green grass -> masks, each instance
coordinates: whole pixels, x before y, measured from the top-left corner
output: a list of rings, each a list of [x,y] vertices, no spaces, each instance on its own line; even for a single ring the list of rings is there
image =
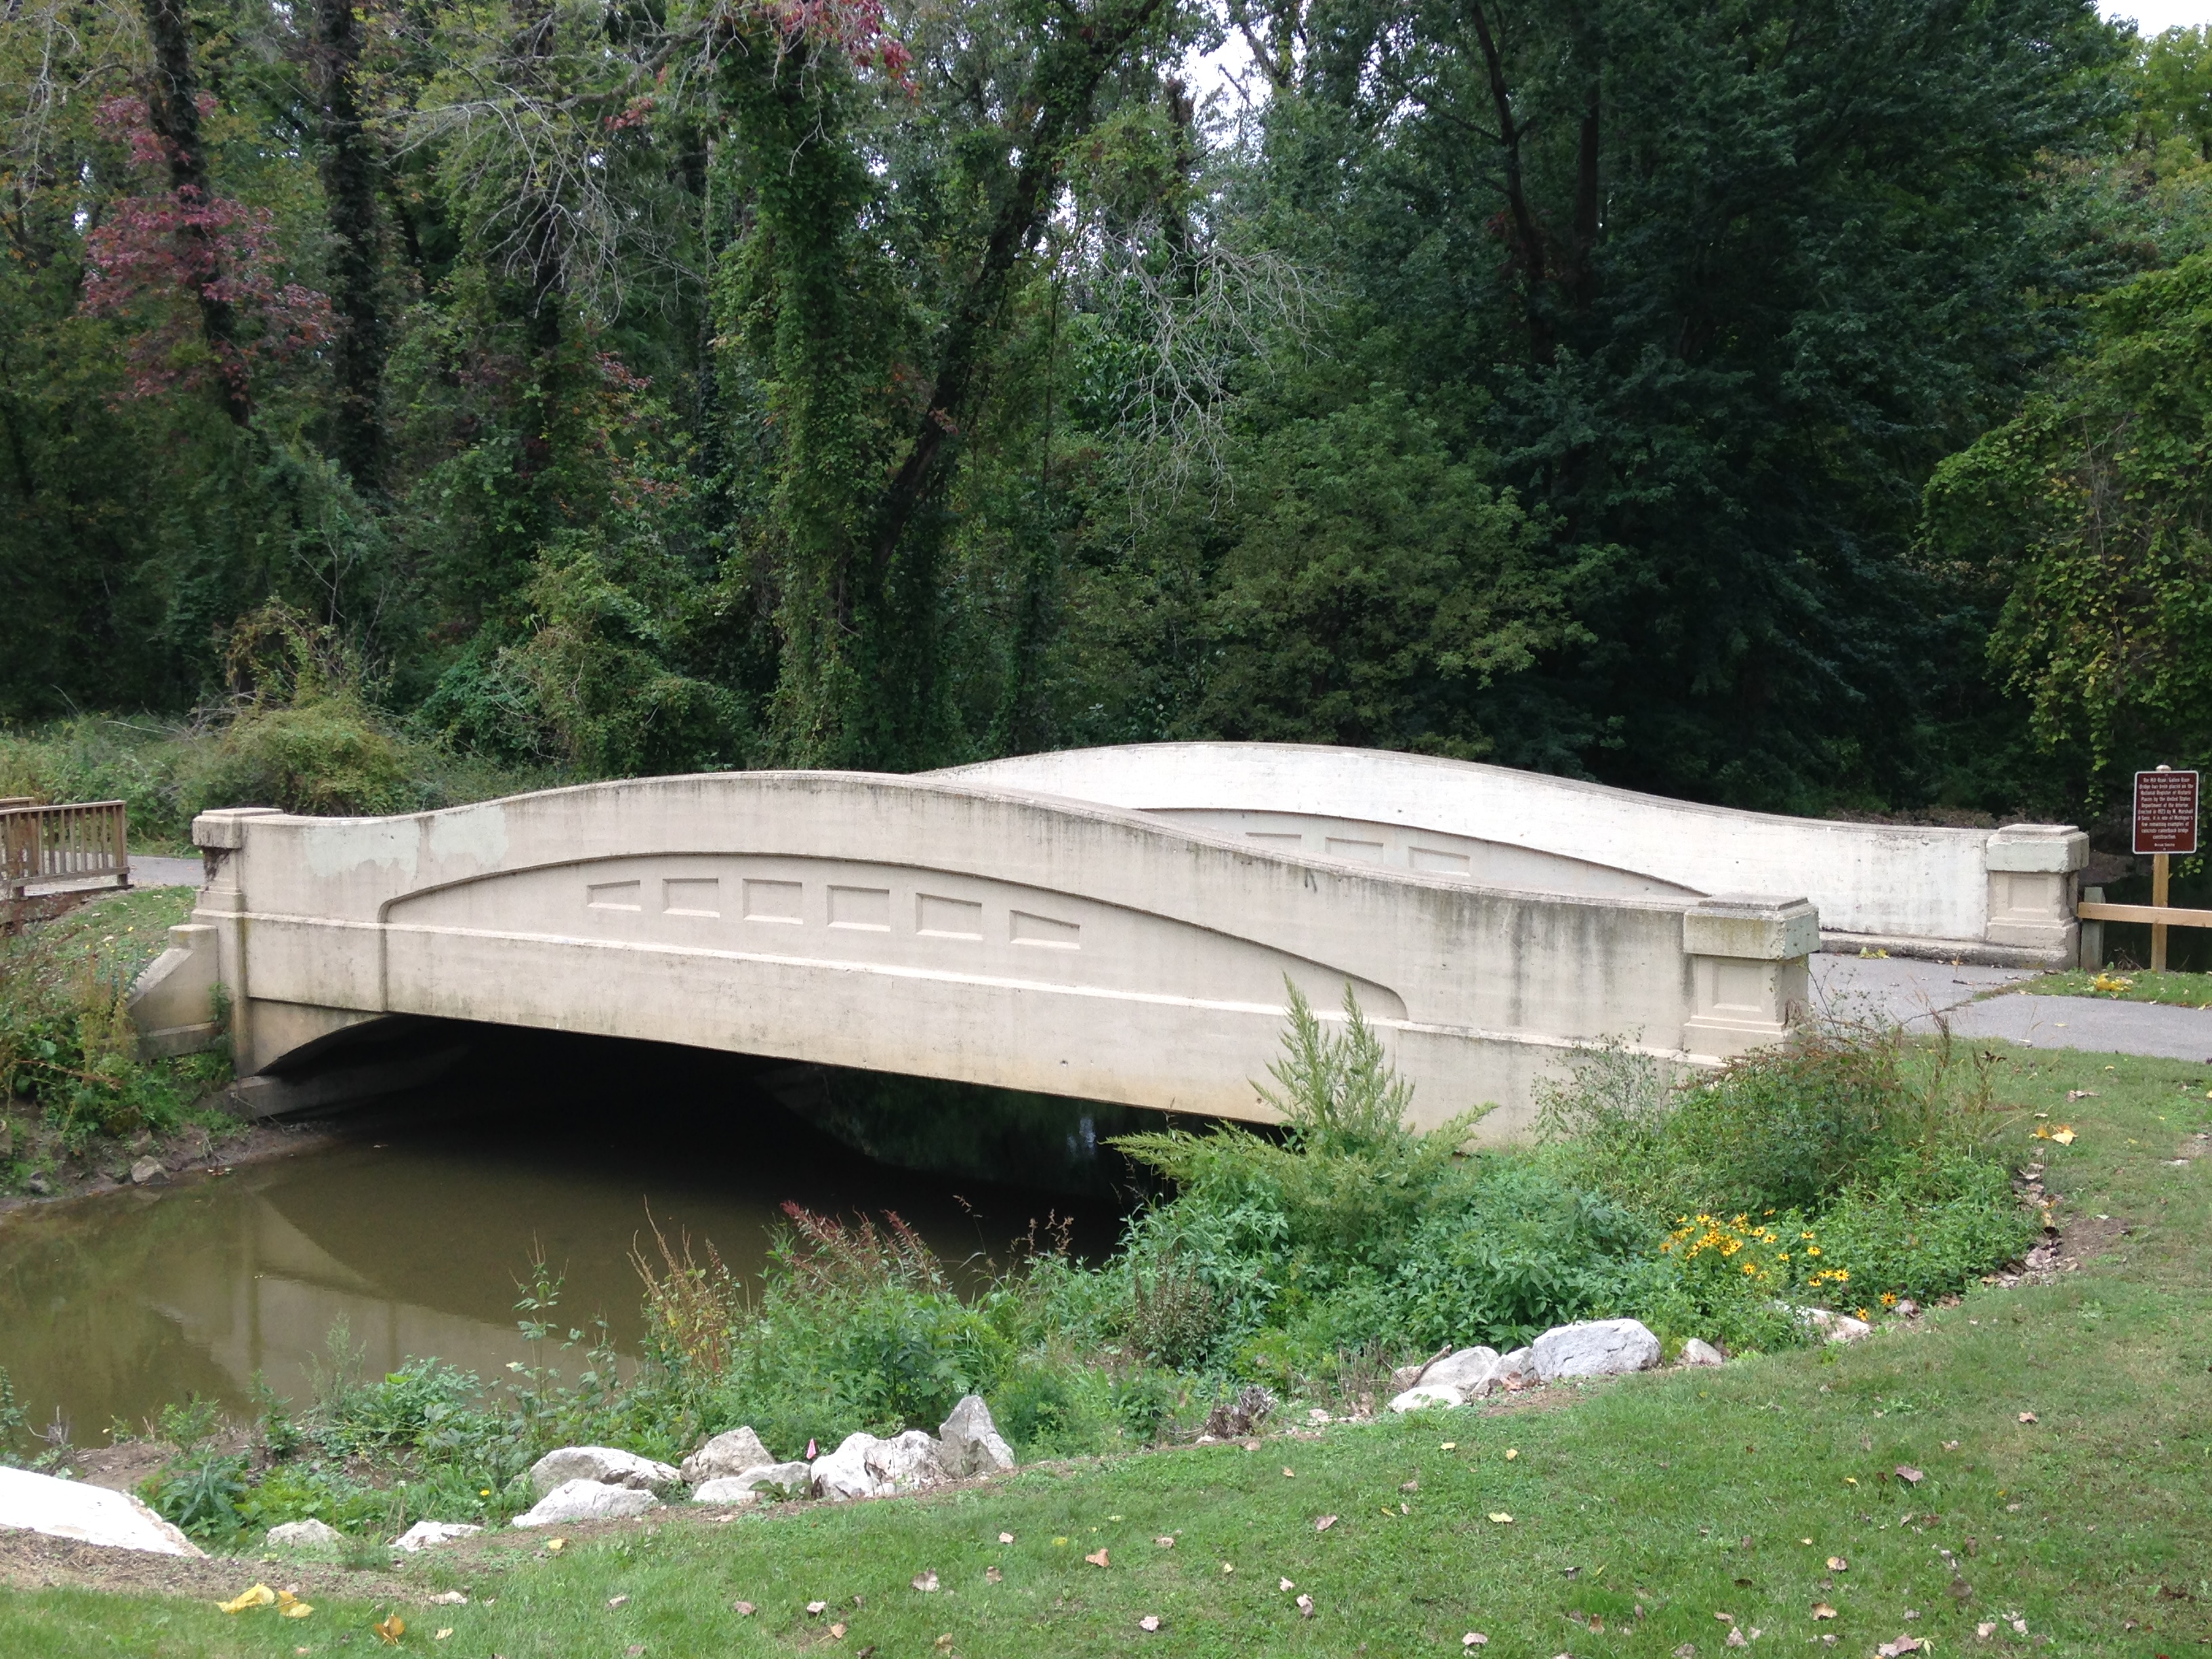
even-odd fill
[[[526,1534],[410,1569],[434,1584],[463,1583],[492,1605],[403,1607],[406,1649],[463,1659],[854,1652],[894,1656],[1449,1654],[1480,1630],[1492,1656],[1721,1654],[1729,1615],[1767,1651],[1863,1654],[1903,1633],[1936,1639],[1935,1650],[2179,1656],[2212,1638],[2212,1157],[2171,1164],[2212,1121],[2207,1068],[2159,1060],[2008,1050],[1999,1093],[2025,1114],[2008,1133],[2021,1158],[2044,1157],[2067,1224],[2109,1237],[2106,1253],[2050,1285],[1987,1290],[1864,1344],[1596,1386],[1578,1398],[1330,1428],[1324,1434],[1032,1470],[988,1490],[711,1523],[690,1512],[548,1555]],[[0,1595],[0,1654],[283,1655],[383,1651],[368,1626],[386,1606],[331,1600],[299,1622],[177,1601],[51,1590]],[[2070,1147],[2029,1139],[2038,1111],[2074,1126]],[[1952,1551],[1968,1592],[1958,1600],[1939,1549]],[[235,1587],[281,1576],[248,1559]],[[934,1595],[909,1588],[925,1570],[939,1576]],[[1925,1473],[1911,1487],[1892,1473],[1901,1463]]]
[[[167,947],[167,929],[188,921],[197,902],[197,890],[190,886],[137,888],[114,893],[27,931],[23,940],[42,942],[48,971],[70,975],[89,961],[106,976],[131,980]]]
[[[2006,989],[2046,995],[2063,995],[2165,1004],[2197,1008],[2212,1007],[2212,973],[2154,972],[2109,969],[2095,974],[2077,970],[2046,975]]]

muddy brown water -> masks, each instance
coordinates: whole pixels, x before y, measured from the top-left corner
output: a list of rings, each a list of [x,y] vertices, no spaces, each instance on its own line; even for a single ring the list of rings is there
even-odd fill
[[[549,1359],[573,1376],[583,1356],[535,1354],[517,1328],[517,1303],[537,1251],[565,1281],[556,1319],[562,1331],[603,1319],[619,1352],[635,1356],[641,1333],[640,1284],[630,1252],[654,1248],[647,1214],[670,1240],[709,1241],[738,1273],[758,1275],[790,1201],[848,1219],[891,1208],[914,1225],[963,1284],[977,1285],[1050,1214],[1073,1218],[1078,1249],[1092,1253],[1111,1245],[1120,1206],[988,1180],[918,1173],[876,1164],[790,1115],[744,1060],[644,1045],[513,1037],[494,1042],[443,1084],[326,1121],[327,1137],[273,1161],[0,1215],[0,1358],[33,1426],[61,1419],[81,1445],[121,1423],[138,1430],[164,1405],[197,1393],[245,1414],[257,1374],[293,1403],[307,1401],[332,1369],[331,1336],[341,1326],[364,1375],[383,1375],[412,1357],[434,1357],[491,1377],[512,1363]]]

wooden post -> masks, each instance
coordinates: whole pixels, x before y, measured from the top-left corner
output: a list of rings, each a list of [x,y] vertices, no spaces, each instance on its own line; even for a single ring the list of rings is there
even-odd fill
[[[2152,901],[2154,907],[2162,908],[2168,904],[2169,855],[2160,852],[2153,856],[2153,888]],[[2162,921],[2154,921],[2151,926],[2150,971],[2166,972],[2167,947],[2167,925]]]
[[[112,822],[113,857],[118,886],[127,890],[131,885],[127,843],[127,807],[118,804],[109,809]]]

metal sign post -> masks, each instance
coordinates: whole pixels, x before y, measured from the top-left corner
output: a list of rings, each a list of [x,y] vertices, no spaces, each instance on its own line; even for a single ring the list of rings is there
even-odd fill
[[[2200,775],[2193,770],[2179,772],[2164,766],[2134,775],[2133,850],[2139,856],[2149,854],[2153,860],[2153,908],[2161,909],[2168,906],[2169,860],[2174,854],[2187,856],[2197,853]],[[2164,972],[2166,965],[2166,925],[2163,921],[2151,923],[2151,972]]]

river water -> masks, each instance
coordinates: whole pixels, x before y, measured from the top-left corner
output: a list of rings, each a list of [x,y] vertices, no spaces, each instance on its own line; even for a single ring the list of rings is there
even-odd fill
[[[640,1283],[629,1252],[654,1247],[647,1213],[670,1240],[711,1241],[732,1269],[758,1273],[787,1200],[844,1217],[893,1208],[921,1233],[960,1280],[976,1284],[1048,1214],[1073,1218],[1079,1249],[1109,1246],[1119,1219],[1115,1202],[893,1168],[871,1160],[790,1115],[744,1060],[650,1045],[511,1034],[484,1047],[445,1083],[331,1120],[328,1134],[290,1155],[216,1174],[23,1210],[0,1218],[0,1357],[34,1426],[61,1416],[81,1444],[121,1422],[138,1430],[160,1406],[198,1392],[243,1415],[257,1372],[289,1401],[310,1399],[341,1322],[368,1376],[394,1370],[408,1357],[433,1356],[488,1375],[529,1355],[514,1308],[535,1250],[566,1280],[556,1320],[566,1328],[604,1318],[619,1350],[635,1354],[641,1332]]]

